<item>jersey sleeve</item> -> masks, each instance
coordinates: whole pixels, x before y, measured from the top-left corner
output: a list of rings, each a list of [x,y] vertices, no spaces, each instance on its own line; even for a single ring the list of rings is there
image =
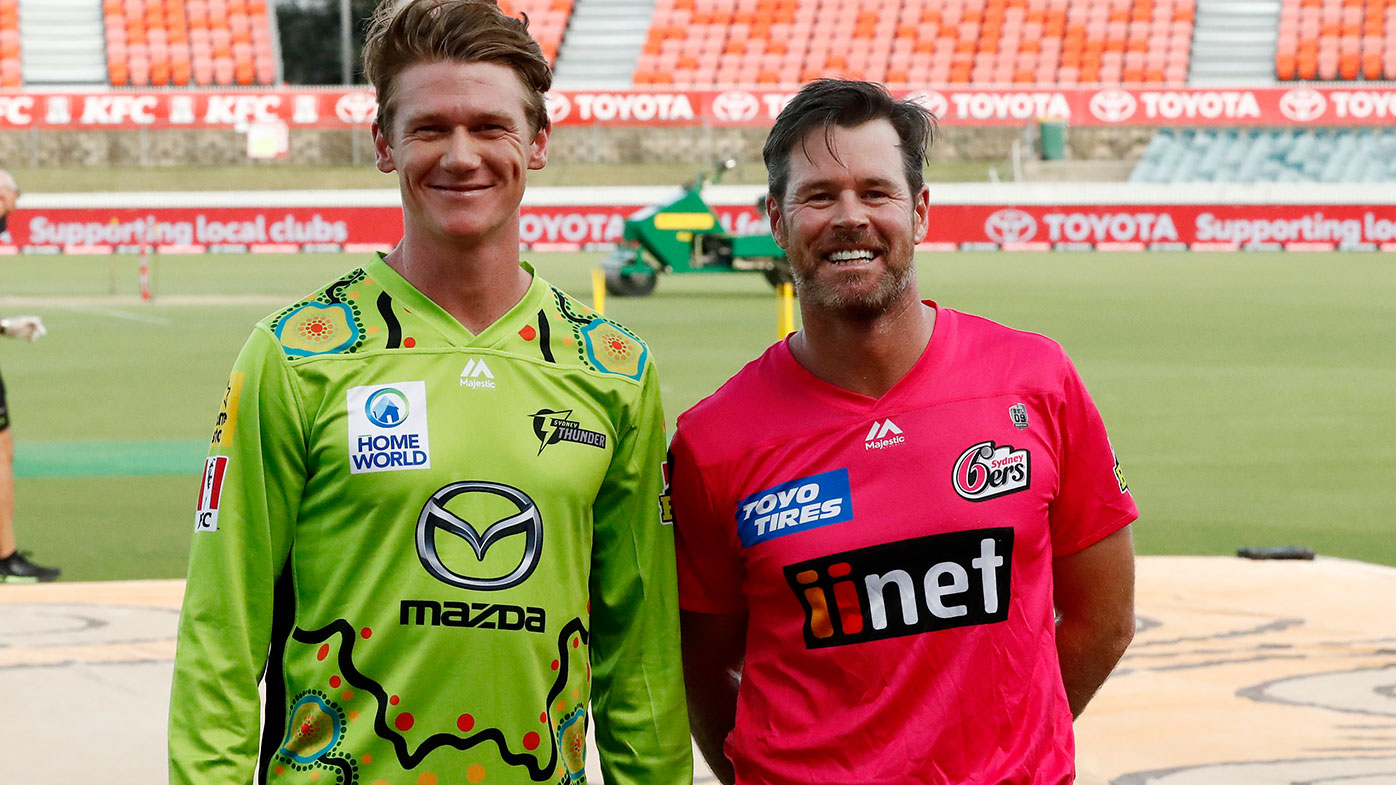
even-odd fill
[[[1108,438],[1102,418],[1072,362],[1067,358],[1063,391],[1058,414],[1060,447],[1059,490],[1050,513],[1050,520],[1053,554],[1055,558],[1071,555],[1084,549],[1129,524],[1138,517],[1138,512]]]
[[[692,775],[692,758],[679,641],[672,528],[662,523],[661,504],[665,435],[656,371],[651,363],[646,369],[636,409],[625,418],[612,461],[595,503],[591,586],[591,651],[596,740],[604,782],[613,785],[689,785]]]
[[[735,538],[733,522],[717,512],[706,480],[696,460],[687,431],[681,423],[671,444],[669,469],[672,487],[671,492],[675,527],[680,603],[683,610],[714,614],[739,613],[747,610],[743,589],[743,569]]]
[[[296,385],[278,342],[260,326],[247,341],[231,373],[201,481],[186,589],[180,621],[170,703],[169,742],[171,785],[245,785],[253,780],[258,751],[260,701],[257,687],[267,662],[271,633],[274,588],[287,565],[292,531],[306,476],[306,429]]]

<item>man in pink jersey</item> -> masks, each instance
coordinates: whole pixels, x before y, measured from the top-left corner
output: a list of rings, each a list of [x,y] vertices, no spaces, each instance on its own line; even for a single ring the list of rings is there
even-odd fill
[[[693,734],[719,781],[744,785],[1068,784],[1075,777],[1072,723],[1121,657],[1133,634],[1133,554],[1128,525],[1138,516],[1094,404],[1059,344],[919,299],[912,254],[929,221],[929,191],[920,175],[934,120],[921,108],[868,83],[824,79],[806,86],[782,112],[765,143],[772,231],[793,264],[804,328],[772,348],[680,418],[671,449],[671,495],[676,523],[685,666]]]

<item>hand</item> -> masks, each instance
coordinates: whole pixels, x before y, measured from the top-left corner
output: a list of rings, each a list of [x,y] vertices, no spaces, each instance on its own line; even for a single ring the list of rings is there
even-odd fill
[[[34,341],[45,335],[47,331],[40,317],[31,315],[25,315],[0,319],[0,333],[9,337]]]

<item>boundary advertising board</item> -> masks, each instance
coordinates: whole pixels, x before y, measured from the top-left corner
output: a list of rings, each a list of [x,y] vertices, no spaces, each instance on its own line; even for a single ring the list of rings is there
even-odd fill
[[[1090,204],[937,204],[923,250],[1001,250],[1093,249],[1106,250],[1219,250],[1255,248],[1298,250],[1396,250],[1396,204],[1111,204],[1103,202]],[[56,207],[20,208],[9,219],[9,232],[0,235],[0,254],[59,254],[248,252],[263,253],[388,250],[401,238],[401,208],[380,206],[272,207],[235,206],[126,208]],[[532,205],[522,207],[520,230],[521,245],[536,251],[608,248],[620,240],[625,218],[645,205]],[[767,230],[765,220],[752,204],[714,206],[724,230],[749,235]]]
[[[1059,88],[1055,87],[963,88],[935,87],[893,90],[894,95],[922,103],[946,125],[983,126],[1019,126],[1049,117],[1078,126],[1262,126],[1279,127],[1388,126],[1396,122],[1396,86],[1386,83],[1350,83],[1337,85],[1278,87],[1129,87]],[[281,89],[72,92],[19,92],[0,95],[0,129],[245,129],[256,124],[283,123],[290,128],[365,128],[377,113],[375,95],[368,89]],[[797,88],[778,89],[554,91],[548,94],[548,112],[556,126],[619,127],[768,127]]]

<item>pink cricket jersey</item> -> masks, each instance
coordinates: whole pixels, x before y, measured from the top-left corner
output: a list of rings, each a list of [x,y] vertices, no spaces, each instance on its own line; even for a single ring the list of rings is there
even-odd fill
[[[725,744],[741,785],[1068,784],[1074,777],[1073,723],[1057,664],[1052,586],[1052,560],[1081,551],[1138,517],[1095,407],[1066,353],[1052,340],[939,307],[933,337],[915,367],[879,400],[852,393],[820,380],[797,363],[785,341],[772,347],[712,395],[681,416],[671,448],[672,499],[676,525],[681,607],[703,613],[750,613],[735,729]]]

